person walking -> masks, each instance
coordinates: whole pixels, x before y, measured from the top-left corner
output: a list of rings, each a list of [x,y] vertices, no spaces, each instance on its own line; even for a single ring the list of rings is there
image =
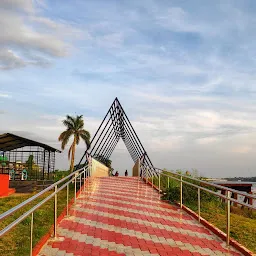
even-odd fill
[[[126,169],[125,174],[125,176],[128,176],[128,171]]]

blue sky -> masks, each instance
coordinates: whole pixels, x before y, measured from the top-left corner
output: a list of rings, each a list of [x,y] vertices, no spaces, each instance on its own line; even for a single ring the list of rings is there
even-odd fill
[[[255,74],[256,64],[255,1],[163,1],[140,0],[142,1],[66,0],[9,0],[0,2],[0,27],[3,32],[0,36],[0,100],[1,132],[14,132],[41,140],[56,147],[61,147],[56,139],[63,128],[61,122],[66,114],[84,114],[86,126],[93,135],[113,100],[117,95],[155,165],[172,169],[186,169],[197,168],[201,174],[211,176],[223,176],[256,175],[255,153],[256,135],[256,95]],[[119,144],[113,156],[114,166],[122,171],[131,167],[132,163],[122,143]],[[67,165],[66,151],[58,157],[57,166],[64,169]],[[77,161],[83,150],[82,144],[78,150]]]

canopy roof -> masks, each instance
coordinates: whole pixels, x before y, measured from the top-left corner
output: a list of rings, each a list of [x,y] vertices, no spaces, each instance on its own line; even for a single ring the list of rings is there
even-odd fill
[[[41,143],[25,138],[9,133],[5,133],[5,134],[0,135],[0,151],[9,151],[27,146],[38,146],[43,148],[48,151],[61,153],[61,151],[50,146],[45,144]]]

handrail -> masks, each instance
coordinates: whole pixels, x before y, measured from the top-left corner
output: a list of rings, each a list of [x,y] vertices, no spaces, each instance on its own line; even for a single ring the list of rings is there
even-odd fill
[[[189,185],[198,189],[198,221],[201,222],[201,190],[205,191],[220,198],[224,199],[226,204],[227,204],[226,211],[227,218],[226,223],[227,226],[226,231],[226,242],[228,247],[230,243],[230,217],[231,211],[230,207],[232,202],[256,210],[255,206],[238,201],[237,199],[231,198],[231,192],[256,200],[256,196],[243,192],[223,186],[204,181],[187,176],[181,174],[166,170],[167,173],[163,173],[166,171],[161,169],[154,167],[154,173],[151,172],[150,167],[143,164],[141,164],[142,169],[141,176],[145,178],[146,176],[145,182],[148,183],[148,171],[150,170],[152,176],[152,180],[151,182],[153,188],[154,184],[154,174],[157,173],[158,175],[158,188],[159,194],[161,191],[161,175],[167,177],[168,187],[169,189],[169,180],[170,178],[179,182],[180,184],[180,205],[181,210],[183,207],[183,183]],[[226,191],[225,195],[220,194],[205,187],[200,185],[202,184]],[[199,183],[199,185],[195,184],[190,181],[183,180],[188,179],[195,181]]]
[[[9,231],[26,218],[32,213],[39,208],[45,203],[51,199],[56,194],[63,189],[70,183],[74,180],[72,179],[63,185],[56,191],[52,193],[30,209],[14,221],[3,229],[1,230],[0,231],[0,237],[2,236]]]
[[[0,221],[4,219],[10,215],[14,213],[33,201],[41,196],[47,192],[51,190],[66,180],[71,177],[76,173],[80,171],[85,168],[87,168],[87,166],[85,166],[85,167],[75,171],[75,172],[70,173],[69,175],[51,185],[35,195],[14,207],[5,212],[0,215]]]
[[[80,176],[80,190],[82,187],[82,174],[84,179],[83,186],[83,190],[85,190],[85,182],[91,175],[92,170],[91,166],[86,166],[73,172],[62,179],[56,182],[37,194],[14,207],[0,215],[0,220],[2,220],[13,214],[17,211],[21,209],[30,203],[34,201],[47,192],[53,189],[56,189],[52,193],[24,213],[0,231],[0,237],[1,237],[8,232],[31,214],[30,237],[30,256],[32,256],[33,252],[33,234],[34,212],[39,208],[45,203],[54,197],[54,238],[58,237],[57,236],[57,205],[58,207],[57,198],[57,194],[62,190],[67,187],[66,210],[66,215],[69,216],[69,184],[74,181],[75,190],[74,193],[74,200],[76,201],[77,180]],[[58,185],[62,184],[64,181],[65,183],[58,188]]]
[[[236,193],[237,194],[251,198],[256,200],[256,196],[255,195],[240,191],[230,188],[220,185],[205,181],[201,180],[188,176],[173,172],[174,171],[165,170],[155,167],[155,170],[158,170],[157,173],[161,173],[161,175],[169,176],[164,174],[161,172],[165,172],[165,171],[183,178],[187,178],[191,180],[199,182],[203,184],[224,190]],[[147,167],[146,165],[145,167]]]

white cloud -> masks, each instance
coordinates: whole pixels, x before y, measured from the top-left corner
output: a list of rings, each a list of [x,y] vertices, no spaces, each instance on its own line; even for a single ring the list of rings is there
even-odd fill
[[[238,146],[234,148],[233,147],[232,152],[236,153],[245,154],[246,154],[250,152],[252,148],[249,146]]]
[[[11,95],[10,95],[6,93],[1,93],[0,91],[0,98],[11,98]]]
[[[219,141],[219,138],[217,137],[206,137],[208,138],[203,138],[197,139],[197,142],[202,145],[206,145],[214,143]]]
[[[78,30],[73,29],[70,25],[66,24],[62,21],[55,21],[43,16],[43,15],[40,11],[40,6],[41,6],[30,0],[5,0],[0,2],[0,30],[2,31],[0,34],[0,69],[7,69],[20,68],[29,65],[33,65],[44,66],[48,65],[52,57],[63,57],[67,55],[71,47],[71,46],[67,41],[67,36],[73,35],[73,39],[79,33]]]

